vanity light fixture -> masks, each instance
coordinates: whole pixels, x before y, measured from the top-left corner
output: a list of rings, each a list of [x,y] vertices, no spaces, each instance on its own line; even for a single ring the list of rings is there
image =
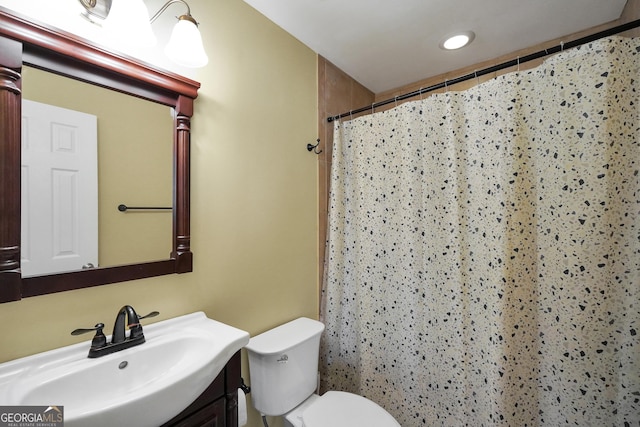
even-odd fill
[[[473,41],[475,37],[475,33],[471,31],[463,31],[465,32],[460,32],[449,35],[442,39],[439,46],[443,49],[448,50],[454,50],[459,49],[469,44]]]
[[[204,49],[201,35],[198,29],[198,23],[191,15],[189,5],[183,0],[169,0],[149,19],[148,10],[142,0],[78,0],[85,9],[84,16],[94,23],[101,24],[106,32],[112,37],[132,45],[143,47],[154,46],[157,41],[150,25],[173,3],[183,3],[187,9],[187,13],[177,17],[178,21],[174,27],[169,41],[164,50],[165,54],[174,62],[180,65],[193,68],[204,67],[208,62],[208,57]]]

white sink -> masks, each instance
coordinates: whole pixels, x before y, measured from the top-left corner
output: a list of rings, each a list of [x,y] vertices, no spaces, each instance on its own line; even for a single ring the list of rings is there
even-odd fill
[[[65,427],[136,426],[158,426],[177,415],[198,397],[221,371],[232,356],[249,342],[249,333],[207,318],[202,311],[142,327],[147,342],[137,346],[94,359],[87,358],[90,342],[84,342],[0,364],[0,401],[2,405],[64,406]]]

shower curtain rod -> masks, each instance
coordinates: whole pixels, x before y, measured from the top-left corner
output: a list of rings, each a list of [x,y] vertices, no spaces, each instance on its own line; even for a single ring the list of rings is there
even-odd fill
[[[564,43],[521,57],[465,75],[414,91],[381,101],[372,103],[371,105],[346,112],[336,116],[331,116],[327,118],[328,123],[339,119],[370,110],[395,102],[405,100],[416,96],[475,78],[547,56],[557,53],[563,50],[572,48],[639,27],[640,27],[640,19],[624,24],[610,28],[576,40]]]

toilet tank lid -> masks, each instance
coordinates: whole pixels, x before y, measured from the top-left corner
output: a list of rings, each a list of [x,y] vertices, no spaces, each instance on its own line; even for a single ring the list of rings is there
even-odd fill
[[[324,329],[324,324],[318,321],[307,318],[301,317],[251,338],[246,347],[250,352],[266,355],[287,351],[291,348],[309,339],[322,333]]]

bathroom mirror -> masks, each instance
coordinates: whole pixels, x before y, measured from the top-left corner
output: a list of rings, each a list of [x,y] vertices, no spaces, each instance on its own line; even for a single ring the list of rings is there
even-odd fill
[[[14,301],[26,297],[162,275],[192,271],[192,254],[190,248],[189,175],[190,119],[193,113],[193,103],[200,85],[196,82],[181,76],[153,68],[139,61],[108,51],[80,38],[31,20],[0,7],[0,302]],[[169,137],[173,142],[173,170],[171,210],[172,224],[172,248],[166,259],[22,278],[20,264],[21,240],[21,109],[23,84],[22,75],[24,65],[95,85],[169,107],[173,112],[172,125]],[[138,126],[149,126],[141,121]]]
[[[81,269],[86,264],[103,267],[159,260],[169,257],[172,245],[173,108],[160,104],[45,71],[22,64],[22,153],[21,271],[23,277]],[[70,145],[82,134],[79,150],[70,151],[64,145]],[[135,207],[155,207],[159,209],[129,209],[123,212],[117,208],[122,204]],[[52,140],[61,147],[53,152],[50,144],[43,143]],[[52,250],[64,256],[51,257]],[[66,172],[71,164],[73,168],[73,174]],[[49,178],[54,172],[57,180]]]

